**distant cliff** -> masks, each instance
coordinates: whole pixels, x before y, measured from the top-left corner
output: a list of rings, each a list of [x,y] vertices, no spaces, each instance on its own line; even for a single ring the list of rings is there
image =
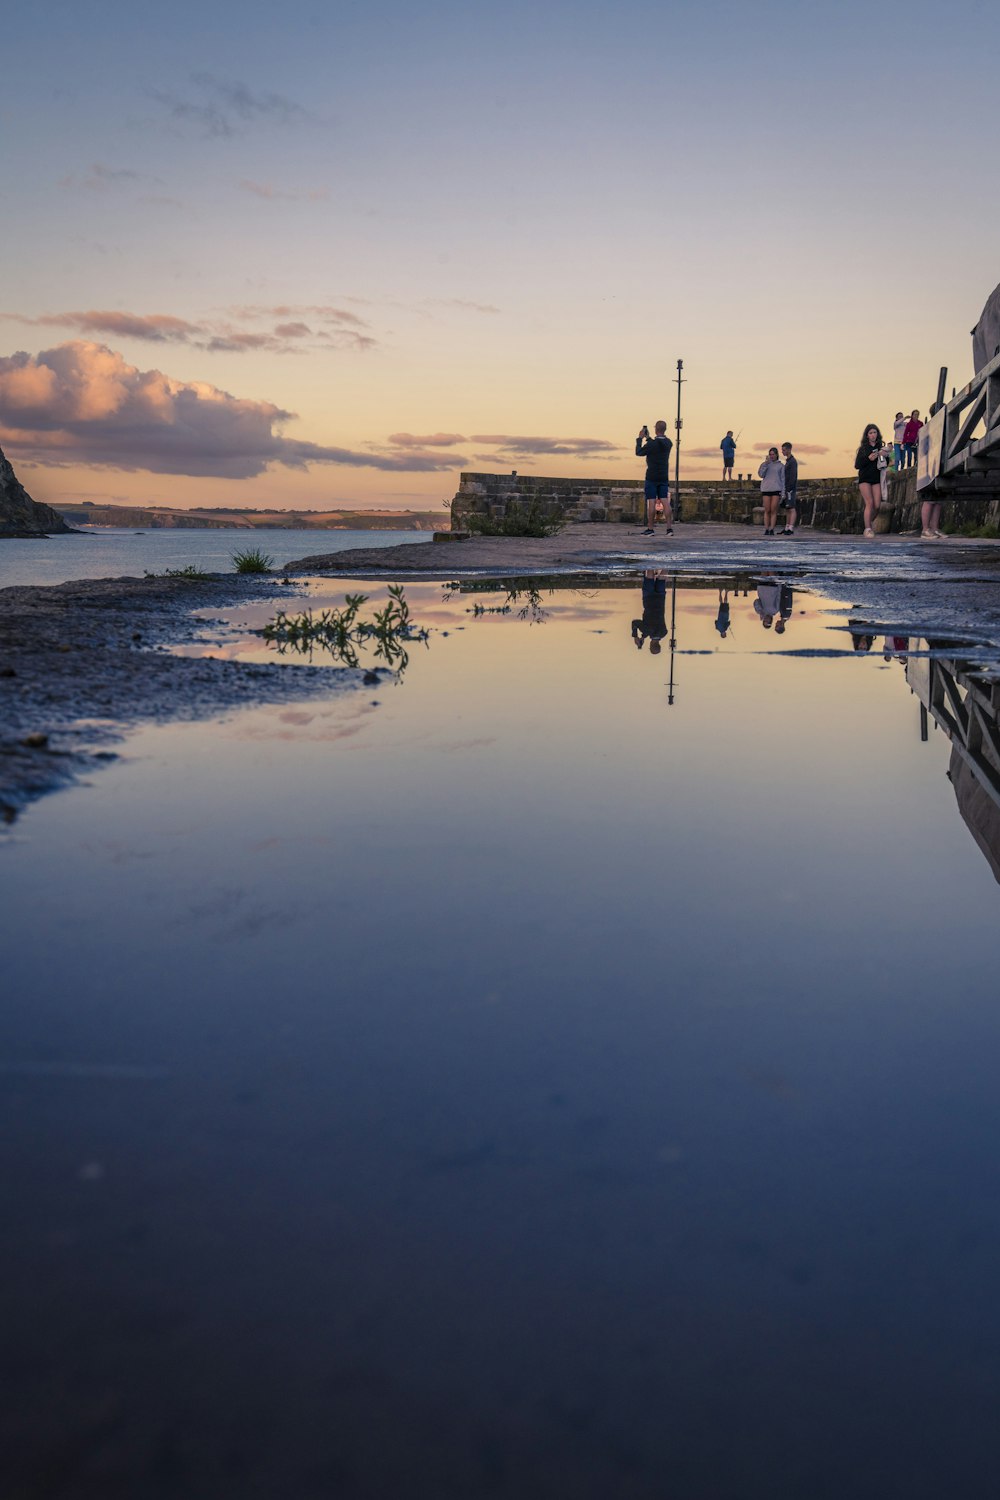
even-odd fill
[[[186,511],[164,506],[140,507],[84,502],[77,505],[65,505],[60,508],[63,516],[75,524],[148,530],[167,528],[198,529],[277,529],[428,530],[441,529],[443,515],[436,511],[377,511],[343,510],[315,511],[234,509],[226,508]]]
[[[72,530],[55,510],[32,500],[18,480],[10,463],[0,448],[0,537],[21,537],[68,533]]]

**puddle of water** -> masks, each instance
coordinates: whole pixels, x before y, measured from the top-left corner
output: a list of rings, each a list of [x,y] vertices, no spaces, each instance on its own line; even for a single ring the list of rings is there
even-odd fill
[[[132,735],[118,767],[31,809],[2,853],[9,930],[45,938],[7,943],[0,1062],[8,1207],[3,1234],[5,1334],[19,1376],[10,1407],[15,1483],[37,1483],[52,1450],[71,1452],[74,1482],[120,1474],[125,1494],[214,1474],[216,1494],[237,1493],[250,1472],[261,1493],[648,1497],[990,1493],[995,1461],[991,1412],[1000,1363],[993,1166],[1000,1111],[994,940],[1000,893],[990,862],[989,811],[958,783],[988,738],[960,757],[934,719],[963,707],[961,672],[892,641],[856,652],[827,601],[796,594],[781,638],[755,585],[729,595],[729,628],[720,636],[718,589],[677,589],[674,631],[634,585],[526,597],[407,584],[414,617],[434,632],[401,678],[351,696]],[[222,631],[216,652],[273,659],[260,641]],[[309,601],[318,609],[363,586],[323,580]],[[783,654],[792,648],[847,647],[843,658]]]

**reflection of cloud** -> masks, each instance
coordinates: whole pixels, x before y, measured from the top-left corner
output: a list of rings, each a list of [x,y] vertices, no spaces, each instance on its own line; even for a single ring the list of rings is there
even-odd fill
[[[424,452],[366,453],[289,438],[280,431],[295,415],[269,402],[240,398],[209,384],[180,382],[156,370],[141,371],[104,345],[75,340],[32,356],[23,352],[0,360],[0,442],[27,458],[49,463],[87,463],[119,469],[240,479],[256,476],[275,464],[303,469],[314,462],[399,472],[434,472],[453,468],[457,460],[451,455]]]
[[[419,436],[404,432],[389,435],[388,441],[391,445],[403,448],[446,447],[465,442],[465,438],[460,434],[440,432],[428,435]]]
[[[152,90],[150,96],[168,111],[171,119],[180,124],[194,124],[202,136],[209,138],[224,138],[243,133],[245,128],[260,122],[288,125],[311,122],[315,118],[300,105],[275,92],[255,93],[241,81],[227,82],[207,73],[200,72],[190,76],[196,97],[185,97],[163,90]]]
[[[329,195],[328,189],[309,190],[302,192],[279,189],[267,183],[260,183],[245,179],[238,184],[241,189],[263,199],[271,201],[323,201],[328,199]]]
[[[33,318],[10,313],[0,313],[0,319],[35,326],[52,326],[72,329],[83,334],[136,339],[149,342],[172,342],[189,344],[209,352],[243,353],[263,350],[279,354],[300,349],[302,338],[313,337],[317,346],[368,350],[378,342],[373,336],[361,331],[366,325],[353,314],[330,308],[314,309],[329,326],[314,331],[298,319],[281,323],[268,330],[243,330],[228,322],[194,322],[165,314],[142,315],[123,311],[72,311],[48,314]],[[287,315],[293,308],[244,310],[249,317],[271,311]]]
[[[473,434],[470,441],[495,447],[499,450],[497,457],[525,458],[540,455],[571,455],[583,460],[620,451],[620,446],[604,440],[585,438],[559,438],[540,436],[518,436],[506,434]]]

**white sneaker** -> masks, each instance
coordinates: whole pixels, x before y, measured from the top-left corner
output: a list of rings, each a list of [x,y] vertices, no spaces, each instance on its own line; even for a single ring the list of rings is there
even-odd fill
[[[874,533],[873,529],[869,528],[865,530],[864,535],[866,538],[870,538],[874,537]]]

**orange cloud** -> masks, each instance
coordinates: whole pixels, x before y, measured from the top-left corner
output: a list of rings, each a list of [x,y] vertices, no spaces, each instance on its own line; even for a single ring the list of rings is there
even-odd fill
[[[75,462],[127,470],[240,479],[255,477],[274,465],[301,469],[318,463],[404,472],[435,472],[455,467],[458,457],[425,451],[362,452],[285,437],[282,429],[295,415],[269,402],[236,397],[208,383],[177,381],[157,370],[142,371],[105,346],[85,341],[73,341],[33,355],[23,352],[0,360],[0,436],[4,444],[29,459],[44,462]]]

